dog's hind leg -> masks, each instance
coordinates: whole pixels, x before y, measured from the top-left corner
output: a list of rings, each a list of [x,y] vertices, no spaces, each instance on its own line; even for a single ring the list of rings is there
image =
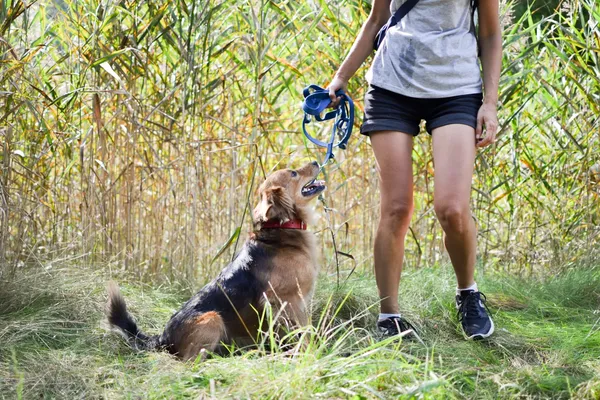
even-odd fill
[[[224,322],[222,318],[217,312],[212,311],[201,314],[186,321],[183,334],[179,338],[179,342],[177,345],[177,355],[184,360],[188,360],[195,359],[202,350],[209,352],[214,352],[222,340],[226,339],[226,330]]]

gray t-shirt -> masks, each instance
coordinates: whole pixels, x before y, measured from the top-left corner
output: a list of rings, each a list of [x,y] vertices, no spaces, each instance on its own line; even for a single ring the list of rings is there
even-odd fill
[[[477,43],[473,27],[470,0],[420,0],[396,26],[387,31],[386,37],[375,56],[372,65],[367,74],[367,81],[371,84],[406,96],[418,98],[442,98],[483,92],[478,57]],[[390,8],[392,15],[405,0],[391,0]]]

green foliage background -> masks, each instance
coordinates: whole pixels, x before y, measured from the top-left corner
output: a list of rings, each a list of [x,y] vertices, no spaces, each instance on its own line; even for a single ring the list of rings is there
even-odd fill
[[[300,2],[274,0],[146,1],[7,1],[0,7],[0,109],[2,144],[0,151],[0,258],[8,270],[44,259],[102,261],[149,279],[208,276],[221,266],[208,264],[225,242],[227,257],[235,250],[238,228],[246,232],[257,183],[274,167],[294,166],[323,155],[301,136],[301,89],[309,83],[326,84],[344,57],[371,6],[363,0],[315,0]],[[599,183],[600,9],[595,0],[573,0],[537,10],[537,6],[502,4],[504,55],[500,101],[501,132],[497,145],[479,152],[472,200],[479,227],[479,252],[484,266],[522,273],[547,269],[562,269],[596,254],[598,247]],[[378,216],[377,177],[369,142],[356,133],[345,152],[337,151],[336,163],[326,168],[325,218],[315,227],[327,251],[327,271],[371,268],[371,247]],[[414,151],[416,207],[408,242],[407,264],[414,267],[437,264],[443,256],[442,234],[432,211],[432,163],[429,138],[421,134]],[[361,109],[365,85],[363,68],[350,83],[349,91]]]

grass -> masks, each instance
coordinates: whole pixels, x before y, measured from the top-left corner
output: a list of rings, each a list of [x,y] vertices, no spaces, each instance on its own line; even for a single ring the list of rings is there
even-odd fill
[[[600,391],[600,274],[599,268],[575,269],[547,279],[520,279],[498,274],[481,274],[477,280],[488,296],[498,332],[488,342],[466,342],[459,333],[453,303],[453,284],[450,267],[406,271],[401,294],[405,314],[420,330],[426,346],[394,339],[379,341],[372,330],[376,314],[376,295],[374,281],[371,276],[355,276],[338,289],[333,279],[321,275],[313,312],[314,328],[303,331],[309,344],[306,350],[289,352],[256,350],[200,362],[182,363],[163,353],[133,353],[119,336],[106,330],[103,320],[104,286],[109,276],[79,267],[65,267],[61,269],[30,269],[0,287],[0,398],[353,398],[357,399],[396,398],[598,398]],[[193,290],[177,285],[154,287],[121,279],[122,290],[141,326],[149,333],[159,332],[170,315]]]
[[[147,333],[159,332],[172,312],[195,290],[191,287],[213,275],[217,264],[235,253],[235,232],[245,231],[256,182],[271,169],[322,157],[299,132],[301,88],[310,83],[326,84],[346,53],[371,7],[364,0],[266,1],[185,1],[7,0],[0,5],[0,195],[0,398],[305,398],[310,396],[328,398],[600,398],[600,274],[597,259],[600,213],[599,150],[600,3],[594,0],[530,2],[501,1],[504,53],[499,112],[501,131],[497,144],[478,153],[472,206],[479,223],[481,258],[488,271],[477,280],[489,296],[498,332],[488,343],[465,343],[456,327],[451,270],[421,268],[438,263],[443,253],[441,231],[432,213],[433,171],[429,140],[424,134],[414,143],[415,215],[407,245],[407,271],[402,287],[403,311],[421,330],[427,346],[391,340],[379,341],[373,336],[376,302],[374,279],[368,275],[378,205],[376,168],[368,141],[358,135],[324,172],[330,189],[325,194],[327,223],[317,227],[319,241],[330,253],[351,255],[324,266],[312,319],[318,327],[304,332],[311,345],[302,353],[254,351],[196,363],[181,363],[162,353],[134,353],[103,325],[104,285],[115,266],[129,274],[119,281],[134,313]],[[354,261],[356,273],[339,289],[330,273]],[[366,64],[348,85],[360,111]],[[206,267],[214,254],[223,254],[215,267]],[[596,268],[582,268],[591,259]]]

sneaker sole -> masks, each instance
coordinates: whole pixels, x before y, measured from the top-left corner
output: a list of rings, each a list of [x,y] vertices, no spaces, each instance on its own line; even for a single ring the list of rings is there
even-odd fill
[[[492,319],[490,317],[491,327],[488,333],[484,334],[476,334],[469,336],[468,336],[463,332],[464,335],[467,340],[475,340],[473,341],[482,340],[488,338],[494,333],[495,327]]]

